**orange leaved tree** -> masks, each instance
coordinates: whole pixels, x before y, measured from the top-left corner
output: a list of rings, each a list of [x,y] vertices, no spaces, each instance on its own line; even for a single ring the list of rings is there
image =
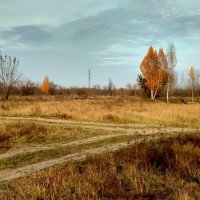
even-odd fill
[[[46,76],[43,81],[41,85],[41,92],[46,95],[49,94],[50,85],[49,84],[49,80],[47,76]]]
[[[167,62],[166,57],[162,48],[161,50],[160,48],[159,53],[151,47],[150,47],[147,54],[146,55],[141,63],[140,68],[144,77],[146,81],[146,85],[150,91],[151,95],[151,99],[154,100],[158,92],[163,86],[165,82],[166,76],[166,66],[165,66]]]
[[[193,98],[194,94],[195,80],[195,71],[193,66],[190,68],[189,75],[191,85],[192,93],[192,103],[194,98],[194,96]]]

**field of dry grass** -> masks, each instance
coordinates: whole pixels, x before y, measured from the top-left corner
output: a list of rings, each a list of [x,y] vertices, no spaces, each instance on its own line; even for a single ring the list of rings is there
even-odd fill
[[[42,199],[127,199],[172,199],[189,200],[200,198],[200,176],[199,171],[200,161],[199,138],[200,114],[200,103],[184,104],[178,101],[170,104],[160,101],[154,102],[138,98],[104,97],[85,99],[76,99],[51,96],[53,97],[15,98],[5,102],[0,101],[0,199],[31,199],[35,200]],[[103,154],[93,157],[87,157],[95,154]],[[70,160],[77,160],[75,162],[65,163]],[[182,135],[175,138],[178,133]],[[191,131],[197,134],[189,134]],[[117,150],[117,153],[109,153]]]
[[[153,102],[135,98],[106,97],[100,97],[96,99],[67,99],[57,98],[30,99],[32,98],[21,100],[23,99],[14,99],[7,102],[0,102],[0,115],[7,116],[27,116],[57,118],[67,119],[74,120],[103,122],[126,123],[144,123],[170,126],[189,127],[200,127],[200,103],[189,104],[177,103],[166,104],[165,102],[157,101]]]
[[[3,187],[0,196],[1,200],[44,199],[42,200],[54,199],[78,199],[82,200],[89,199],[146,199],[189,200],[196,200],[200,199],[200,173],[199,169],[200,163],[200,135],[197,133],[182,135],[174,138],[163,140],[155,143],[141,143],[136,146],[130,146],[129,148],[112,153],[106,153],[102,155],[89,158],[85,161],[81,162],[70,162],[53,169],[49,169],[32,176],[15,181]]]

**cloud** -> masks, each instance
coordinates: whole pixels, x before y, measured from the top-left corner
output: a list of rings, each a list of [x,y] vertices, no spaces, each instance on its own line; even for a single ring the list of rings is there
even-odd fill
[[[33,25],[13,27],[8,31],[0,32],[1,37],[7,40],[11,39],[12,43],[14,37],[16,42],[25,44],[33,44],[37,45],[40,44],[55,47],[60,45],[61,48],[65,46],[71,49],[76,49],[78,48],[92,52],[106,50],[111,46],[118,45],[125,47],[126,45],[135,47],[142,46],[147,46],[151,44],[156,44],[164,40],[180,40],[183,38],[188,40],[189,42],[194,39],[198,39],[200,28],[200,14],[190,12],[186,13],[181,8],[177,0],[173,3],[169,0],[158,2],[154,0],[145,1],[143,0],[128,0],[123,3],[118,3],[118,6],[107,10],[97,12],[96,15],[89,16],[63,23],[62,25],[54,27],[43,25]],[[88,4],[88,6],[94,6],[94,3]],[[97,5],[102,5],[99,0]],[[176,5],[176,11],[174,8]]]
[[[7,15],[14,9],[14,5],[4,0],[0,7],[0,12],[4,7],[3,15],[6,22],[11,22],[16,17],[16,25],[4,26],[10,23],[3,23],[0,28],[0,44],[2,48],[11,49],[16,52],[18,50],[25,55],[25,51],[30,52],[30,55],[37,55],[39,60],[46,62],[50,65],[56,64],[64,66],[65,63],[74,68],[79,67],[83,71],[90,66],[98,67],[102,68],[112,66],[113,74],[120,73],[119,68],[123,66],[130,69],[134,67],[138,69],[139,63],[151,44],[157,48],[162,46],[166,48],[169,42],[174,42],[177,47],[178,55],[181,61],[179,64],[185,66],[184,63],[191,63],[190,58],[185,59],[181,58],[187,54],[187,49],[190,48],[190,53],[199,51],[200,33],[200,2],[196,0],[189,1],[183,0],[177,0],[173,1],[169,0],[162,1],[152,0],[111,0],[107,1],[93,0],[78,1],[76,0],[59,0],[59,3],[52,0],[47,4],[43,1],[39,3],[35,1],[28,4],[25,0],[19,0],[19,8],[13,12],[12,17],[6,20]],[[198,58],[192,57],[196,63]],[[52,71],[55,70],[52,65]]]
[[[6,40],[8,40],[11,42],[15,42],[25,44],[35,44],[35,45],[47,43],[50,40],[51,36],[50,32],[47,31],[45,26],[37,26],[30,25],[26,26],[22,26],[14,27],[9,30],[8,30],[1,32],[0,31],[0,36]]]

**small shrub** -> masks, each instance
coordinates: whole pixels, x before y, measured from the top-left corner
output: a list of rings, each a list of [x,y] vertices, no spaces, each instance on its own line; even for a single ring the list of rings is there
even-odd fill
[[[104,121],[115,122],[119,121],[119,117],[117,115],[113,114],[105,114],[103,117],[103,119]]]
[[[4,104],[1,104],[1,109],[4,111],[9,111],[10,110],[8,105]]]
[[[61,118],[66,119],[73,119],[73,116],[69,114],[65,113],[61,115]]]

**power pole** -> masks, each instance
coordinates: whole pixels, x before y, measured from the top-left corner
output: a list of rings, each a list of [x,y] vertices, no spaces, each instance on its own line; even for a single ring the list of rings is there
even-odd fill
[[[91,82],[91,70],[89,68],[88,75],[88,88],[90,88]]]

